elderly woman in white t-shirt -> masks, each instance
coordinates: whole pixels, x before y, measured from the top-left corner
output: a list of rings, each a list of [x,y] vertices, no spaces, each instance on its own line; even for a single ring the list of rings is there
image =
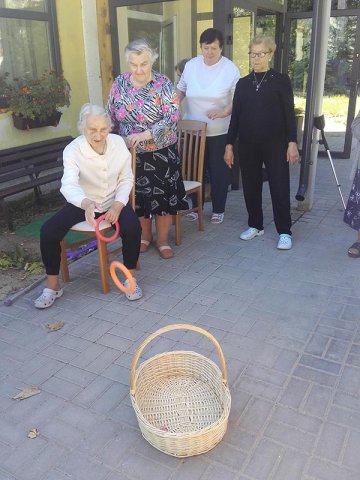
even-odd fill
[[[232,106],[232,101],[236,84],[240,77],[239,71],[235,64],[222,55],[224,39],[222,34],[218,29],[210,28],[201,33],[200,39],[201,55],[190,60],[186,63],[185,68],[177,87],[177,91],[180,101],[186,96],[187,103],[184,119],[203,121],[207,123],[207,131],[204,172],[208,171],[210,177],[212,206],[213,210],[211,222],[215,224],[223,223],[228,188],[230,181],[230,170],[224,161],[224,154]]]
[[[42,225],[40,235],[40,249],[47,276],[46,288],[35,301],[35,307],[41,309],[49,307],[64,294],[59,282],[61,251],[61,241],[73,225],[86,220],[90,225],[95,226],[95,219],[104,214],[106,219],[112,224],[119,220],[123,249],[123,263],[134,275],[140,251],[141,229],[139,221],[129,202],[129,197],[134,181],[131,165],[131,154],[120,136],[109,133],[112,125],[110,117],[103,107],[85,103],[81,109],[78,128],[81,135],[74,140],[64,149],[63,156],[64,170],[60,190],[66,201],[64,207]],[[135,292],[126,294],[127,300],[136,300],[142,297],[142,292],[135,279]],[[124,282],[128,287],[128,279]]]

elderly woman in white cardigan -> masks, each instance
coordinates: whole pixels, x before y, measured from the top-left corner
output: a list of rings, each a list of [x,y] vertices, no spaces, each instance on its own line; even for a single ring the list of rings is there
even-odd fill
[[[123,263],[134,274],[140,251],[141,229],[137,216],[129,204],[129,196],[133,186],[134,178],[131,167],[131,154],[120,136],[109,133],[112,125],[110,117],[102,107],[86,103],[81,109],[78,128],[81,135],[74,140],[65,148],[63,154],[64,170],[60,190],[66,200],[65,206],[51,218],[43,224],[40,234],[40,249],[47,276],[47,285],[40,297],[35,300],[35,307],[41,309],[50,307],[63,293],[59,280],[61,249],[60,242],[72,226],[86,220],[90,225],[95,226],[95,219],[104,214],[106,220],[113,224],[119,220],[123,249]],[[135,291],[125,295],[130,300],[136,300],[142,297],[142,292],[135,280]]]
[[[351,158],[353,159],[353,165],[351,173],[351,178],[354,178],[353,183],[348,200],[346,209],[344,215],[344,222],[348,224],[352,228],[357,231],[357,241],[352,244],[348,250],[348,255],[353,258],[360,258],[360,111],[359,111],[351,126],[353,135],[356,138],[357,142],[352,152]]]

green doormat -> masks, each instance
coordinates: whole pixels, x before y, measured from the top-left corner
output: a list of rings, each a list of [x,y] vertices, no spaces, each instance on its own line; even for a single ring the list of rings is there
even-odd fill
[[[51,212],[41,217],[26,225],[17,228],[15,232],[16,234],[27,237],[40,238],[40,229],[43,223],[52,216],[53,216],[55,212]],[[65,238],[67,242],[73,242],[80,241],[85,238],[89,238],[88,236],[76,232],[70,231]]]

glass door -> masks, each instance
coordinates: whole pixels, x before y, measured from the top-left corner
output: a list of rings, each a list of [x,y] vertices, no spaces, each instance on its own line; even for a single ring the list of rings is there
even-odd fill
[[[325,117],[325,134],[332,154],[339,158],[348,158],[351,148],[351,132],[350,125],[355,112],[358,95],[359,63],[359,56],[355,51],[355,46],[357,42],[358,16],[354,15],[332,15],[330,21],[326,71],[322,112]],[[295,105],[298,110],[305,110],[307,83],[307,74],[309,62],[312,21],[311,16],[288,13],[285,32],[285,40],[288,44],[288,53],[285,59],[285,69],[289,74],[292,81],[295,98]]]
[[[192,52],[193,32],[188,23],[194,24],[192,14],[192,0],[176,0],[165,2],[150,1],[146,2],[126,0],[110,0],[110,23],[113,34],[111,39],[112,45],[113,76],[126,71],[127,66],[123,48],[132,40],[145,38],[158,51],[159,57],[154,65],[154,69],[166,75],[174,82],[176,77],[174,68],[177,62],[183,58],[190,58]],[[185,30],[187,34],[183,35]]]
[[[231,36],[232,42],[232,60],[239,68],[242,76],[247,75],[250,71],[250,66],[248,54],[248,46],[251,40],[255,36],[272,36],[277,43],[278,29],[278,13],[267,10],[259,9],[254,4],[254,9],[244,8],[238,5],[243,2],[233,0],[231,8],[230,20],[232,27]],[[276,54],[275,63],[278,56]]]
[[[235,63],[241,72],[241,76],[245,76],[250,72],[250,68],[248,52],[248,45],[254,33],[254,26],[255,12],[233,5],[231,16],[232,30],[231,34],[232,40],[232,56],[231,60]]]
[[[268,36],[276,38],[276,26],[277,14],[274,12],[258,9],[256,13],[255,28],[255,34],[258,36]]]
[[[176,63],[176,45],[175,41],[176,37],[176,16],[168,18],[165,22],[162,22],[161,27],[160,41],[159,52],[160,62],[161,60],[160,71],[163,73],[174,82],[175,80],[175,72],[174,67]]]

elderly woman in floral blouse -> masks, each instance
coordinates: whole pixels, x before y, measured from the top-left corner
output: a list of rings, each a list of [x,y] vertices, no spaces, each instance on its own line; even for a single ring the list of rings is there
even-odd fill
[[[153,64],[158,56],[145,40],[134,40],[124,49],[129,71],[117,77],[111,88],[106,108],[114,124],[114,131],[123,137],[129,147],[136,147],[137,154],[136,165],[136,211],[142,227],[141,252],[146,252],[152,241],[152,230],[151,219],[155,216],[156,232],[156,245],[161,257],[167,259],[173,257],[174,253],[168,243],[168,235],[173,216],[177,211],[188,209],[182,177],[180,161],[177,151],[177,124],[179,117],[179,104],[173,84],[166,76],[152,70]]]

